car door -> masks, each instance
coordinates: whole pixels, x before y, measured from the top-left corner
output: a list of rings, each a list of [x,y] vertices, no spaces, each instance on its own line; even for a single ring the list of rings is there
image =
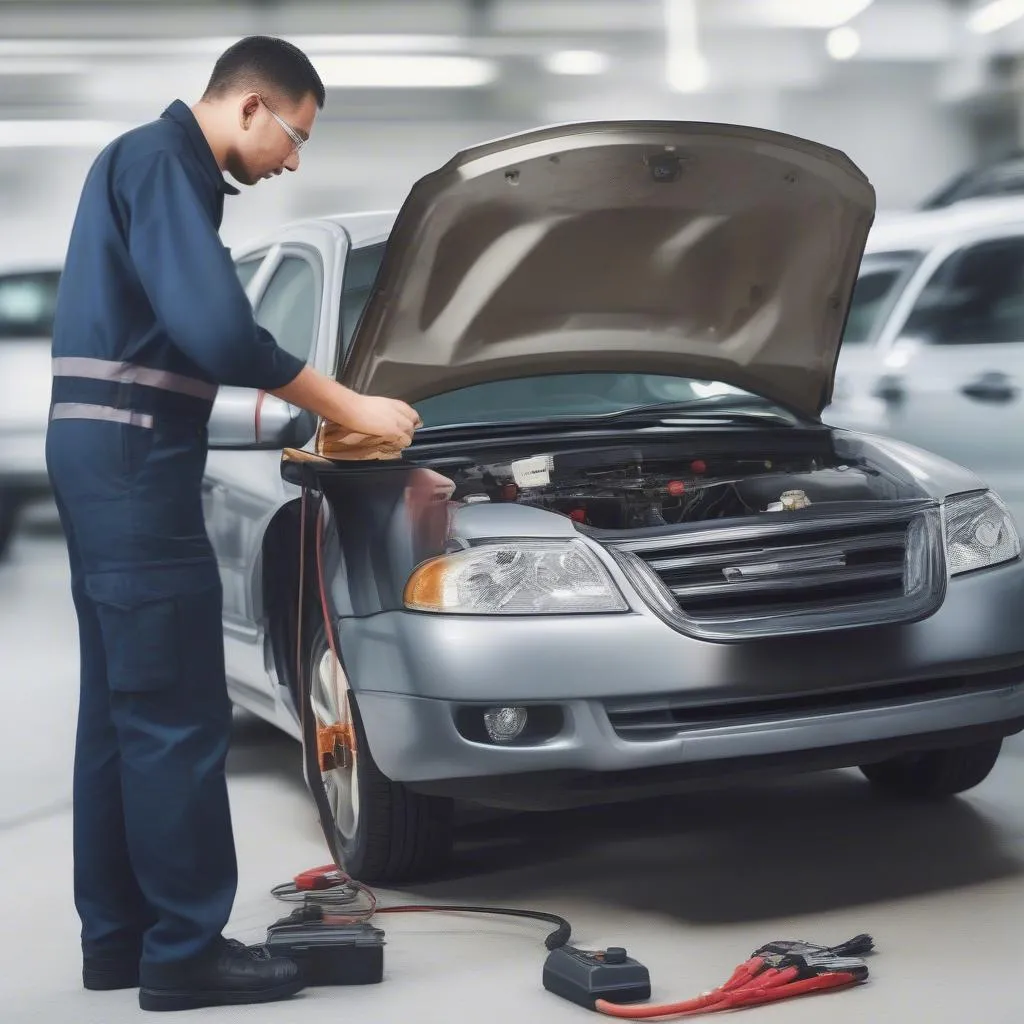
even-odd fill
[[[299,492],[280,478],[280,451],[266,450],[210,450],[204,482],[208,505],[207,527],[216,553],[224,592],[223,612],[227,674],[234,695],[251,708],[253,702],[276,702],[272,678],[267,671],[266,640],[260,573],[260,557],[265,530],[278,510]],[[338,313],[331,283],[344,256],[344,235],[330,226],[309,225],[289,230],[267,254],[250,279],[248,288],[257,322],[271,332],[281,347],[323,372],[331,372],[337,353]],[[217,402],[232,402],[243,389],[221,388]],[[240,267],[240,275],[246,275],[249,268]]]
[[[877,431],[923,448],[972,469],[1009,503],[1018,521],[1024,526],[1024,468],[1018,450],[1024,430],[1024,233],[975,241],[958,248],[943,258],[921,289],[885,356],[884,369],[872,390],[885,406]]]
[[[227,487],[223,479],[225,468],[230,471],[231,461],[225,463],[217,457],[217,453],[210,452],[208,458],[202,485],[202,499],[205,522],[220,565],[230,556],[231,547],[225,527],[224,508]],[[269,266],[276,261],[270,257],[276,255],[277,247],[244,254],[235,261],[236,273],[251,302],[258,292],[256,285],[266,279]],[[215,410],[243,395],[244,389],[224,386],[220,388],[215,403]],[[262,267],[264,275],[258,274]]]

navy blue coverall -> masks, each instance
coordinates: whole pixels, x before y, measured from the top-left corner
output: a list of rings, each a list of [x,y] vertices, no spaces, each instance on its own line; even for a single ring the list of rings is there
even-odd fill
[[[68,548],[81,654],[80,700],[74,772],[74,884],[85,955],[140,955],[144,963],[170,963],[198,955],[222,933],[234,902],[237,870],[225,775],[231,716],[224,666],[221,581],[202,513],[201,486],[207,451],[207,422],[219,384],[271,390],[290,382],[303,366],[257,324],[219,232],[225,194],[238,194],[225,180],[190,108],[177,100],[158,119],[125,134],[102,151],[87,176],[69,243],[56,309],[47,463]]]

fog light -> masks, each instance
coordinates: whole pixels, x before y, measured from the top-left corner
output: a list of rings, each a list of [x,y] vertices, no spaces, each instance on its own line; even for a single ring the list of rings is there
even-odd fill
[[[513,741],[522,733],[526,726],[528,714],[525,708],[517,707],[488,708],[483,715],[486,731],[492,741],[498,743],[505,743]]]

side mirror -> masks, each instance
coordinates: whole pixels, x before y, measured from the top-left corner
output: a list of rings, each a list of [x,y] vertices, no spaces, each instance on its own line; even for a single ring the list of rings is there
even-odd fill
[[[283,449],[287,447],[300,448],[314,436],[317,425],[317,415],[289,404],[276,396],[245,388],[223,387],[219,390],[208,424],[208,445],[210,449],[235,450]]]

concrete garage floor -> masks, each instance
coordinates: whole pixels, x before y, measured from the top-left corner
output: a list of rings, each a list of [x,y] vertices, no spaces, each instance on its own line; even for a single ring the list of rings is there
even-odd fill
[[[719,982],[758,945],[776,938],[808,938],[834,944],[866,930],[877,939],[871,981],[859,989],[750,1010],[752,1020],[793,1022],[901,1022],[1015,1024],[1024,1018],[1024,990],[1018,984],[1024,937],[1024,738],[1013,738],[993,776],[969,796],[946,805],[909,808],[877,801],[856,773],[836,773],[712,794],[584,813],[507,818],[466,825],[459,852],[461,878],[380,896],[544,908],[569,917],[581,946],[624,945],[651,969],[655,996],[666,1001],[695,995]],[[0,718],[0,876],[4,925],[0,930],[0,1016],[4,1023],[118,1024],[143,1018],[135,993],[89,994],[80,989],[77,923],[71,896],[70,772],[76,701],[77,646],[61,541],[46,513],[29,524],[0,570],[0,642],[5,712]],[[546,993],[540,985],[545,925],[491,918],[410,916],[379,919],[387,934],[384,984],[367,988],[309,990],[287,1004],[190,1012],[185,1019],[214,1022],[372,1020],[377,1024],[487,1020],[488,1024],[580,1022],[595,1017]],[[290,909],[269,897],[270,886],[327,859],[301,778],[297,745],[260,723],[240,716],[230,769],[241,878],[231,935],[251,942],[262,938],[267,924]]]

